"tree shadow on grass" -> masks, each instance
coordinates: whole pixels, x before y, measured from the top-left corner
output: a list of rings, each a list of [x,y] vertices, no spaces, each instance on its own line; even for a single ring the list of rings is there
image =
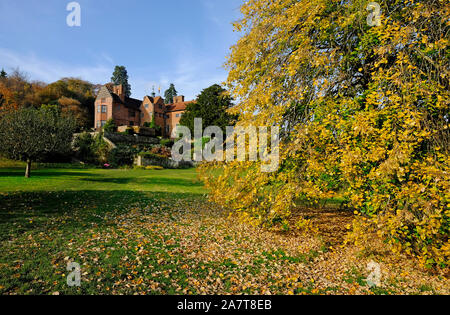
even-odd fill
[[[203,186],[203,183],[199,181],[175,178],[164,178],[166,177],[158,178],[143,178],[126,177],[122,178],[83,178],[79,180],[85,181],[99,183],[127,184],[132,182],[136,182],[140,184],[147,185],[175,186],[186,187],[199,187]]]
[[[99,176],[96,174],[85,172],[68,172],[58,170],[58,171],[53,172],[36,170],[32,170],[31,173],[31,178],[50,177],[62,177],[60,176],[72,177],[87,176],[85,177],[92,176]],[[25,175],[25,169],[11,169],[9,170],[4,170],[0,172],[0,177],[24,177]]]
[[[159,209],[170,211],[166,206],[172,204],[181,199],[192,200],[202,198],[201,195],[189,193],[144,192],[123,190],[119,191],[111,191],[97,190],[89,191],[52,192],[18,192],[0,196],[0,242],[17,237],[24,233],[31,232],[41,232],[46,233],[51,230],[60,229],[69,233],[82,232],[86,227],[110,225],[112,220],[105,220],[105,216],[112,217],[126,213],[136,208],[141,209],[152,209],[151,205],[157,205]]]
[[[195,180],[191,180],[175,178],[153,178],[149,179],[145,179],[143,182],[146,184],[166,185],[173,186],[178,186],[197,187],[201,187],[204,185],[201,181]]]
[[[131,182],[136,181],[136,178],[127,178],[123,177],[125,178],[83,178],[79,180],[85,181],[99,183],[104,183],[123,184],[127,184]]]

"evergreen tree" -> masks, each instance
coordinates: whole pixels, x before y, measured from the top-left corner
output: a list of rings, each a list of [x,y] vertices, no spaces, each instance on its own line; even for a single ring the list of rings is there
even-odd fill
[[[130,97],[131,95],[131,87],[128,81],[129,77],[126,69],[125,66],[116,66],[111,79],[111,82],[115,84],[116,85],[123,85],[126,97]]]
[[[175,88],[174,83],[170,84],[170,85],[169,89],[166,90],[164,94],[165,100],[165,104],[172,104],[173,102],[173,98],[178,95],[176,94],[178,93]]]
[[[7,73],[5,72],[3,68],[2,69],[0,73],[0,78],[6,78],[7,77]]]
[[[228,114],[227,110],[233,106],[232,99],[230,96],[225,94],[226,90],[216,83],[210,87],[204,89],[198,97],[196,102],[188,104],[185,112],[180,121],[180,125],[188,127],[193,134],[194,130],[194,118],[203,118],[203,127],[210,126],[219,126],[225,132],[225,127],[234,125],[237,118],[237,116]]]

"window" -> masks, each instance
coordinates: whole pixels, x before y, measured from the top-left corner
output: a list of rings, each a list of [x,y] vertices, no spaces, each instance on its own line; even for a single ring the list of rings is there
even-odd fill
[[[104,98],[102,98],[101,101],[103,103],[105,103],[106,99]]]
[[[102,120],[101,123],[101,127],[105,126],[106,125],[106,121]]]
[[[144,118],[145,114],[144,116],[144,113],[141,113],[141,118]]]
[[[96,124],[97,128],[100,128],[101,126],[101,122],[99,121],[98,120]]]
[[[180,114],[176,114],[176,117],[179,118],[180,116]]]
[[[129,110],[129,116],[130,118],[134,118],[135,116],[135,112],[131,110]]]
[[[99,106],[101,105],[97,106],[97,112],[100,113],[101,111],[101,106]]]
[[[107,113],[107,106],[106,105],[102,105],[101,108],[102,113]]]
[[[148,109],[149,108],[149,104],[145,104],[145,108]]]
[[[159,108],[162,109],[163,109],[163,107],[160,103],[159,105]]]

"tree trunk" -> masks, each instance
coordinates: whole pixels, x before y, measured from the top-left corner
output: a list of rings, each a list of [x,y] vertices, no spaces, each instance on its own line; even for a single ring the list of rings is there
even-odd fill
[[[27,160],[26,170],[25,175],[26,178],[30,178],[31,174],[31,160]]]

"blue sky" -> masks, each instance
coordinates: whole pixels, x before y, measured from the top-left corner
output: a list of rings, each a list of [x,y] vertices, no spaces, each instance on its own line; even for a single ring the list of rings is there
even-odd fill
[[[241,18],[239,8],[244,0],[77,0],[81,7],[81,27],[69,27],[66,23],[67,14],[66,7],[72,0],[0,0],[0,68],[4,67],[7,72],[18,67],[22,71],[26,72],[31,80],[39,80],[49,83],[64,77],[78,77],[96,83],[109,83],[115,65],[123,65],[127,67],[132,87],[132,97],[140,98],[151,93],[153,85],[162,88],[162,93],[173,81],[179,93],[185,95],[187,99],[194,99],[201,90],[215,83],[222,83],[226,78],[226,72],[223,66],[230,47],[237,41],[240,35],[234,32],[231,23]]]

